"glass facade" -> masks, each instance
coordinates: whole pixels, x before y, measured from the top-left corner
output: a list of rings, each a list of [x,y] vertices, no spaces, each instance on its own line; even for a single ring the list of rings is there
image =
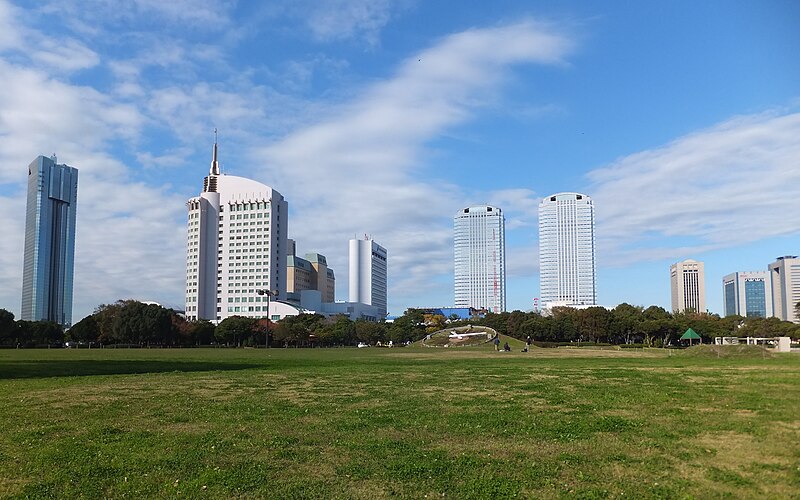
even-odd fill
[[[724,284],[724,292],[725,312],[725,316],[729,316],[738,314],[737,308],[736,285],[735,280]]]
[[[21,314],[21,319],[31,321],[52,321],[67,327],[71,326],[76,213],[78,170],[72,167],[57,164],[55,158],[39,156],[29,165]]]
[[[765,280],[761,279],[746,279],[744,285],[745,293],[746,317],[766,317],[766,287]]]
[[[723,277],[723,295],[725,316],[736,315],[744,317],[760,317],[764,318],[773,316],[771,287],[769,281],[769,273],[761,271],[744,271],[730,274]]]
[[[454,216],[454,263],[455,307],[485,309],[497,313],[506,311],[506,275],[504,218],[502,210],[497,207],[484,205],[464,208]]]

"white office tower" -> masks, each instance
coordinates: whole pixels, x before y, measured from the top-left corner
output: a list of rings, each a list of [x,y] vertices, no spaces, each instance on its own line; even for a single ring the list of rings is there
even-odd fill
[[[256,290],[269,290],[277,293],[275,299],[286,299],[286,275],[288,206],[282,195],[270,187],[249,179],[220,173],[215,142],[210,172],[204,180],[203,193],[187,202],[188,215],[187,276],[185,311],[187,319],[221,320],[236,315],[258,318],[268,318],[268,297],[257,294]]]
[[[776,261],[768,266],[771,287],[773,308],[774,316],[785,321],[792,321],[796,323],[800,323],[800,318],[797,314],[797,304],[800,303],[800,259],[796,256],[785,256],[776,258]]]
[[[704,313],[707,311],[706,306],[704,276],[704,263],[689,259],[670,265],[671,294],[672,312],[685,312],[690,310],[699,313]]]
[[[593,200],[588,196],[572,192],[556,193],[543,199],[539,206],[539,250],[540,272],[540,299],[544,308],[574,305],[597,305],[596,280],[595,229]]]
[[[383,247],[367,237],[363,239],[350,239],[349,244],[349,302],[371,305],[378,308],[379,320],[385,319],[387,312],[387,250]]]
[[[504,312],[506,308],[506,273],[504,219],[502,210],[496,206],[480,205],[463,208],[454,217],[454,253],[455,307],[471,307],[477,309],[485,309],[494,313]]]
[[[759,317],[764,318],[772,316],[772,298],[768,271],[756,271],[754,272],[735,272],[723,277],[723,294],[724,316],[736,315],[746,317]]]

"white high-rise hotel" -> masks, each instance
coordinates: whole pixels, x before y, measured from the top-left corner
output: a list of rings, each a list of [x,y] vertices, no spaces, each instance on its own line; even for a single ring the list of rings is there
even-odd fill
[[[349,302],[370,305],[376,307],[379,321],[385,318],[387,313],[387,250],[373,240],[366,238],[364,240],[354,239],[349,240]]]
[[[590,197],[578,193],[564,192],[543,199],[539,207],[540,299],[543,307],[547,308],[558,305],[596,305],[597,298],[596,289],[595,230],[593,202]]]
[[[188,212],[187,269],[185,312],[187,319],[221,320],[234,315],[261,318],[269,317],[267,297],[259,295],[255,290],[268,290],[275,293],[277,299],[286,299],[287,223],[289,206],[281,194],[270,187],[249,179],[220,173],[215,142],[210,172],[204,180],[203,193],[187,202]]]
[[[504,217],[501,208],[485,205],[466,207],[454,216],[455,300],[455,307],[469,307],[488,310],[497,313],[506,311],[506,281]]]

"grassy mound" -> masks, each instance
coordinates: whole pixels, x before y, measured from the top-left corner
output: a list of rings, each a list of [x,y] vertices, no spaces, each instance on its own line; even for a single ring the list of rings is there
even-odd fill
[[[699,345],[690,347],[679,353],[682,356],[696,358],[725,358],[754,359],[773,358],[773,350],[760,345]]]
[[[433,333],[429,337],[422,340],[423,344],[430,347],[471,347],[483,345],[489,343],[497,335],[496,331],[490,328],[481,326],[466,326],[462,327],[448,328]]]

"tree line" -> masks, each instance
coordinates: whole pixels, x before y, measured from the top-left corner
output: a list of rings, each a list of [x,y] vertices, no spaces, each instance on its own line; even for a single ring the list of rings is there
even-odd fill
[[[598,307],[579,309],[564,307],[555,307],[547,317],[537,313],[516,311],[508,313],[488,314],[478,323],[489,327],[515,338],[524,339],[529,336],[536,342],[581,342],[619,344],[638,344],[654,347],[677,345],[684,332],[690,327],[706,342],[712,342],[714,337],[732,336],[737,337],[764,337],[787,336],[795,338],[800,337],[800,325],[774,318],[747,318],[735,315],[722,317],[716,314],[691,312],[671,313],[658,306],[642,307],[623,303],[613,309]]]
[[[60,325],[51,322],[15,320],[11,312],[0,308],[0,345],[15,347],[53,346],[68,342],[80,345],[184,346],[221,345],[237,347],[270,345],[275,347],[334,346],[354,345],[360,342],[371,344],[392,342],[396,344],[419,340],[429,333],[445,328],[470,324],[490,327],[503,334],[522,340],[529,338],[538,343],[559,343],[578,342],[656,346],[676,345],[681,335],[691,326],[707,343],[717,336],[756,337],[789,336],[795,338],[800,337],[800,325],[773,318],[747,318],[694,312],[670,313],[658,306],[643,307],[622,304],[613,309],[594,307],[583,309],[556,307],[547,316],[534,312],[512,311],[464,320],[425,313],[418,309],[410,309],[392,322],[378,323],[360,320],[352,321],[346,316],[325,317],[318,314],[304,314],[286,317],[279,322],[236,316],[227,318],[215,326],[207,321],[188,321],[174,311],[155,304],[147,304],[132,300],[121,300],[111,304],[104,304],[65,332]]]
[[[122,300],[98,306],[93,313],[66,330],[56,323],[41,321],[15,321],[13,313],[0,308],[0,347],[34,347],[59,346],[69,343],[79,346],[128,346],[179,347],[214,345],[239,347],[272,345],[276,347],[329,346],[355,345],[359,342],[373,343],[392,340],[398,342],[420,339],[424,332],[420,315],[414,324],[410,318],[402,318],[392,324],[350,320],[347,316],[324,317],[318,314],[304,314],[285,318],[280,322],[236,316],[228,317],[215,326],[210,321],[188,321],[174,311],[155,304],[148,304],[132,300]]]

